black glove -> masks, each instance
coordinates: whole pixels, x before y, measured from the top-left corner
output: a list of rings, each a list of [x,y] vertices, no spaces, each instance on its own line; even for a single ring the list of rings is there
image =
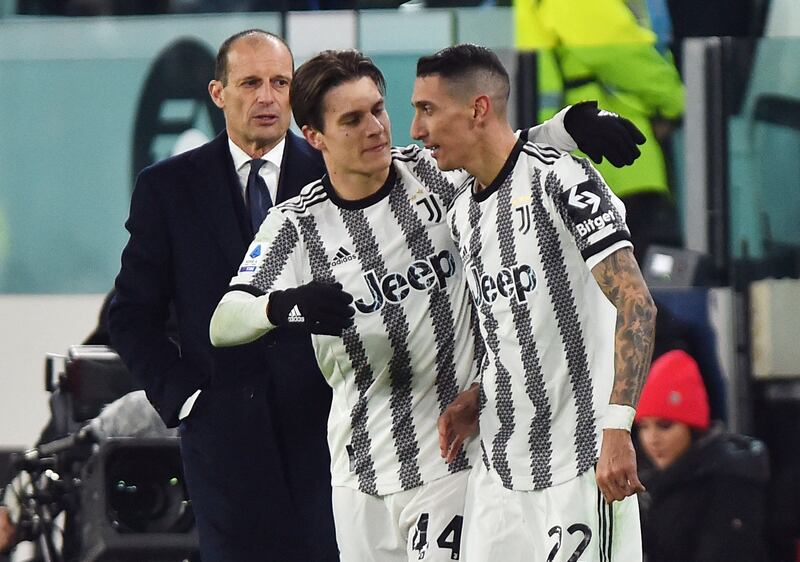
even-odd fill
[[[314,281],[299,287],[282,291],[275,291],[270,294],[267,315],[270,322],[276,326],[289,326],[302,328],[311,333],[340,336],[343,330],[353,324],[354,307],[349,306],[353,299],[352,295],[344,291],[340,283],[325,283]],[[296,305],[300,315],[292,312]]]
[[[586,154],[597,164],[601,163],[604,155],[614,167],[620,167],[632,164],[640,155],[640,151],[637,145],[644,144],[646,139],[639,129],[629,120],[616,114],[599,110],[596,101],[586,101],[574,105],[567,112],[564,119],[565,128],[575,141],[579,149]]]

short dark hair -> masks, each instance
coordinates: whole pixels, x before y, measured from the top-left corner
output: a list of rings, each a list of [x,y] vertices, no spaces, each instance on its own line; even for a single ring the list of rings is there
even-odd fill
[[[500,86],[499,94],[507,102],[510,91],[510,81],[508,73],[496,54],[491,50],[485,47],[473,44],[460,44],[443,49],[432,55],[422,57],[418,59],[416,77],[423,77],[438,75],[447,80],[466,84],[471,83],[476,84],[481,74],[487,74],[492,82]]]
[[[290,102],[297,125],[302,128],[307,125],[319,131],[323,131],[323,100],[328,91],[346,82],[366,77],[373,81],[382,95],[385,95],[385,80],[382,73],[370,58],[355,50],[326,50],[305,62],[297,69],[290,88]]]
[[[233,44],[238,40],[247,36],[260,34],[268,38],[276,40],[284,45],[292,58],[292,67],[294,67],[294,61],[293,56],[286,42],[280,37],[270,32],[260,29],[253,28],[239,32],[227,38],[220,46],[216,57],[214,78],[227,86],[228,72],[228,54]]]

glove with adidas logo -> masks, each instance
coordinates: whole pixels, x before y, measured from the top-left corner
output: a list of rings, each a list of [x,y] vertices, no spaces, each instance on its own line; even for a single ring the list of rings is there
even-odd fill
[[[564,118],[564,127],[577,144],[579,149],[589,156],[597,164],[601,163],[604,155],[614,167],[620,167],[632,164],[640,155],[640,151],[637,145],[645,144],[646,139],[639,129],[629,120],[616,114],[598,109],[596,101],[587,101],[575,104],[567,112]]]
[[[325,283],[313,281],[307,284],[291,289],[274,291],[270,293],[267,312],[268,319],[274,326],[289,326],[302,328],[311,333],[338,336],[342,334],[343,330],[353,324],[354,309],[350,304],[353,300],[353,296],[344,291],[341,283]]]

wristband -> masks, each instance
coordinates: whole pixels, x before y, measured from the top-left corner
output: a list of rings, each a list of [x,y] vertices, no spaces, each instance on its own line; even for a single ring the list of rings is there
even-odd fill
[[[620,429],[630,431],[632,426],[636,411],[633,407],[627,405],[609,404],[605,413],[603,424],[603,429]]]

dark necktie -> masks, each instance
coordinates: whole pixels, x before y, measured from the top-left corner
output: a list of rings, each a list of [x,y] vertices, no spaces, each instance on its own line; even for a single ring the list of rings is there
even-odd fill
[[[267,162],[262,159],[254,159],[250,161],[250,170],[246,187],[247,203],[250,214],[251,225],[253,229],[253,232],[257,232],[269,209],[273,204],[266,183],[259,173],[260,168]]]

